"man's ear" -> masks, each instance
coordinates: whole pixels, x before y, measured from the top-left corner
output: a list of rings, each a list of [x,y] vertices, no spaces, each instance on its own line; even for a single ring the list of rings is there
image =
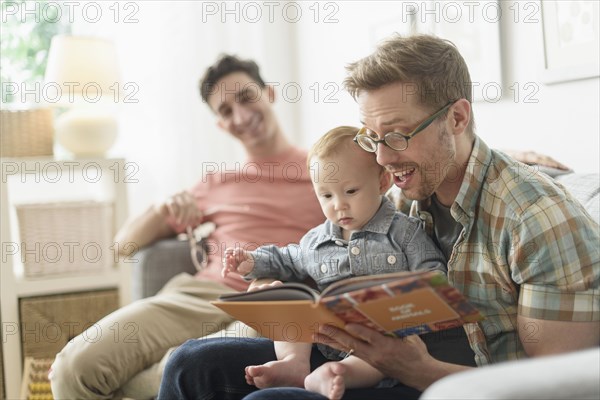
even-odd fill
[[[450,129],[453,134],[460,134],[465,132],[469,124],[470,119],[472,110],[471,105],[468,100],[464,99],[459,99],[450,107],[448,120],[451,124]]]
[[[392,185],[392,177],[391,173],[387,171],[388,170],[382,168],[382,171],[380,172],[379,179],[379,184],[380,194],[385,194],[389,189]]]
[[[225,124],[225,123],[220,117],[217,121],[216,125],[221,129],[226,131],[227,130]]]

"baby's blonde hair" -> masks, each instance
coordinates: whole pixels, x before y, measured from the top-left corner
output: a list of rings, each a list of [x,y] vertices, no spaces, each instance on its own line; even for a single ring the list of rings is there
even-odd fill
[[[323,159],[337,155],[347,148],[354,148],[361,150],[353,140],[360,128],[349,126],[338,126],[338,127],[331,129],[315,142],[309,151],[307,159],[308,168],[310,169],[311,160],[316,157]],[[379,169],[383,169],[383,167],[379,166],[376,162],[374,154],[373,155],[373,162]]]
[[[352,141],[358,132],[359,128],[348,126],[340,126],[330,130],[315,142],[308,153],[307,161],[310,165],[310,160],[315,157],[326,158],[339,153],[345,146],[351,145],[355,145]]]
[[[380,176],[385,172],[385,168],[378,164],[374,153],[368,153],[360,148],[353,140],[360,128],[349,126],[340,126],[330,130],[317,140],[309,150],[307,158],[307,165],[309,170],[313,168],[312,160],[316,157],[322,160],[336,156],[345,151],[355,149],[367,156],[371,157],[373,170],[378,172]],[[391,179],[389,183],[391,184]]]

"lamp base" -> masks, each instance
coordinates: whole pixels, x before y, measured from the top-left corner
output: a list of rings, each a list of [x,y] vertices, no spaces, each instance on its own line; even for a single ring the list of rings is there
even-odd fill
[[[55,129],[58,142],[66,149],[78,157],[102,157],[110,148],[114,143],[116,139],[118,130],[117,123],[115,116],[108,112],[86,108],[75,108],[65,112],[56,119]]]

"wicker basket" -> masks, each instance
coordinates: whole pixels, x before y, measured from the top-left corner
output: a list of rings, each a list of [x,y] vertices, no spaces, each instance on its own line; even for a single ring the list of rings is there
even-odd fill
[[[113,235],[113,203],[89,201],[70,202],[27,204],[15,205],[18,219],[21,241],[20,245],[21,257],[24,266],[25,276],[29,277],[90,272],[96,272],[114,265],[114,255],[111,249],[111,242]]]
[[[118,289],[109,289],[97,291],[73,293],[25,298],[19,299],[19,308],[23,357],[52,358],[73,338],[119,307],[119,296]],[[131,330],[125,331],[119,326],[116,331],[104,331],[98,326],[90,331],[89,340],[99,340],[99,335],[118,335],[131,334]],[[120,336],[113,336],[117,341]]]
[[[0,135],[1,141],[0,152],[0,156],[7,157],[46,156],[53,154],[53,114],[51,109],[41,108],[40,109],[24,110],[0,110]]]

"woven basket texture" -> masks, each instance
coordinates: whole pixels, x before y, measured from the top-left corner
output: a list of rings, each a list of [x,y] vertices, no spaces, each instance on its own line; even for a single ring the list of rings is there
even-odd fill
[[[101,335],[123,335],[127,333],[120,327],[115,327],[115,331],[101,332],[99,327],[93,324],[118,308],[119,304],[118,289],[107,290],[25,298],[20,298],[19,305],[23,357],[52,358],[74,337],[78,335],[88,327],[93,326],[86,335],[85,339],[91,342],[99,340]],[[114,337],[121,341],[123,338]]]
[[[50,275],[97,272],[110,267],[114,265],[114,253],[111,249],[112,238],[114,233],[113,226],[113,208],[112,203],[91,201],[77,201],[73,202],[41,203],[15,205],[18,220],[21,242],[21,260],[23,261],[25,276],[30,277],[38,277]]]
[[[0,152],[0,156],[6,157],[49,156],[53,154],[53,114],[51,109],[43,108],[28,110],[0,110],[0,135],[1,141]]]

